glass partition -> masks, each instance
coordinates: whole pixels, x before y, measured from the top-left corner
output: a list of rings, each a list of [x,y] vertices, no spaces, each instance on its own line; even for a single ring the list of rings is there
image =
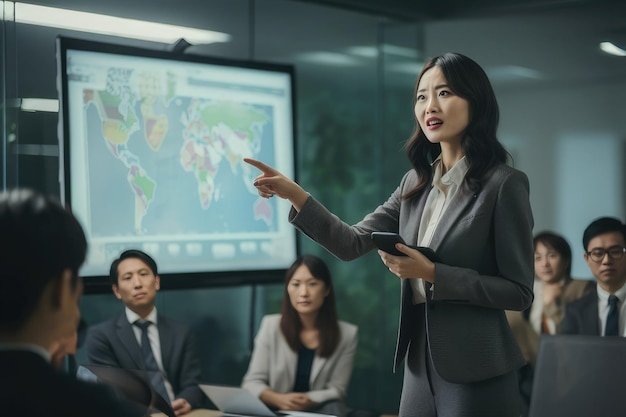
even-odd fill
[[[243,60],[255,60],[294,65],[296,76],[297,178],[309,191],[347,221],[357,221],[394,189],[405,167],[402,143],[412,129],[411,104],[397,102],[410,99],[416,55],[413,51],[420,37],[417,28],[398,29],[387,18],[307,3],[281,0],[249,1],[240,0],[182,1],[170,7],[145,0],[130,3],[118,0],[103,3],[72,0],[3,2],[17,11],[17,23],[3,18],[2,57],[7,66],[3,66],[3,114],[14,135],[2,137],[8,153],[4,159],[7,185],[30,187],[59,196],[59,163],[57,70],[55,42],[58,35],[156,49],[177,47],[172,43],[99,33],[97,20],[90,23],[92,31],[79,31],[64,26],[77,18],[55,23],[25,24],[20,16],[34,6],[59,8],[89,18],[120,18],[154,22],[224,33],[226,41],[189,45],[182,53]],[[329,262],[336,282],[340,317],[360,327],[360,342],[347,402],[351,407],[396,414],[402,373],[391,373],[397,318],[399,282],[388,275],[374,253],[352,263],[340,262],[300,235],[303,252],[317,253]],[[156,301],[160,313],[190,324],[199,338],[204,381],[238,385],[245,371],[260,317],[278,311],[282,284],[163,290]],[[88,326],[122,313],[123,305],[110,293],[87,295],[80,301],[84,319]],[[405,61],[414,63],[400,77],[389,68]],[[85,351],[80,350],[79,361],[86,362]]]

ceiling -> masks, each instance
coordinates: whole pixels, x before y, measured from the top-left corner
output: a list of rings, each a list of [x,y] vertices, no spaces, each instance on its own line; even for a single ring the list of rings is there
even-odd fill
[[[123,17],[136,18],[209,29],[236,34],[230,43],[201,45],[189,48],[188,53],[238,59],[254,56],[261,60],[298,64],[299,74],[322,83],[331,82],[339,86],[370,85],[376,67],[370,58],[355,55],[354,50],[360,48],[376,52],[378,37],[373,27],[385,26],[384,46],[405,48],[427,56],[449,51],[460,52],[472,57],[484,66],[498,87],[524,89],[542,86],[624,82],[626,71],[626,57],[610,56],[599,51],[599,41],[612,40],[626,47],[626,0],[296,0],[177,0],[175,11],[170,0],[106,0],[25,0],[30,3],[37,3]],[[33,36],[43,31],[29,28],[33,39],[22,36],[27,53],[21,54],[20,68],[36,70],[44,65],[54,67],[53,46],[42,41],[45,36]],[[411,86],[425,56],[395,58],[390,55],[385,58],[385,70],[389,70],[388,85]],[[21,77],[30,82],[23,88],[35,90],[32,94],[50,89],[49,96],[56,94],[54,81],[38,74]],[[321,55],[345,58],[353,64],[343,66],[311,60]],[[246,37],[251,23],[246,6],[255,6],[254,38]],[[363,14],[352,20],[354,9]],[[394,25],[397,20],[417,23]],[[379,25],[381,16],[391,24]],[[359,83],[352,82],[358,77],[365,78]],[[49,63],[41,63],[42,57],[47,57]],[[390,64],[398,64],[397,72]],[[283,25],[275,22],[291,22]]]
[[[451,51],[460,52],[472,57],[484,66],[495,84],[502,88],[514,88],[521,89],[546,87],[616,83],[626,82],[626,57],[611,56],[599,50],[600,42],[609,40],[626,49],[626,0],[459,0],[292,0],[300,3],[321,4],[348,9],[355,9],[375,15],[419,23],[423,30],[419,47],[428,55]],[[419,70],[419,64],[410,73],[412,78]]]
[[[464,17],[481,17],[508,16],[523,13],[537,13],[549,11],[579,8],[589,6],[597,6],[622,3],[622,0],[435,0],[302,0],[296,0],[305,2],[322,4],[380,15],[384,15],[395,19],[417,21],[430,21],[444,19]]]

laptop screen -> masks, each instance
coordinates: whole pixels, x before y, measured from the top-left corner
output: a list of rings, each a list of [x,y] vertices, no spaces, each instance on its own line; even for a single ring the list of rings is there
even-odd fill
[[[612,416],[620,413],[624,406],[623,400],[626,384],[626,338],[577,335],[561,335],[553,336],[543,335],[540,340],[539,350],[532,391],[529,417],[555,417],[564,416],[571,417]]]
[[[258,398],[248,391],[240,387],[200,384],[199,387],[219,409],[221,411],[227,414],[241,415],[246,416],[269,417],[276,417],[277,415],[272,411]]]

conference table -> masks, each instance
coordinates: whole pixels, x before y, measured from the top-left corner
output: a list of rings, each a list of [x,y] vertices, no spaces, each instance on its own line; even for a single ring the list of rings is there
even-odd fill
[[[220,410],[204,409],[195,409],[183,417],[218,417],[223,414]],[[166,414],[162,413],[155,413],[150,415],[152,417],[166,417]]]

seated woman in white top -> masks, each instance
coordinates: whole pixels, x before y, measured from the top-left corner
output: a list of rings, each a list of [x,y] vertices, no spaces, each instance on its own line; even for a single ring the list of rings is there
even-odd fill
[[[281,314],[268,315],[263,318],[255,340],[255,344],[248,370],[243,379],[242,386],[257,396],[272,409],[310,411],[341,416],[346,412],[343,403],[352,371],[354,355],[357,347],[357,327],[338,320],[333,287],[328,267],[320,258],[310,255],[302,255],[287,270]]]

